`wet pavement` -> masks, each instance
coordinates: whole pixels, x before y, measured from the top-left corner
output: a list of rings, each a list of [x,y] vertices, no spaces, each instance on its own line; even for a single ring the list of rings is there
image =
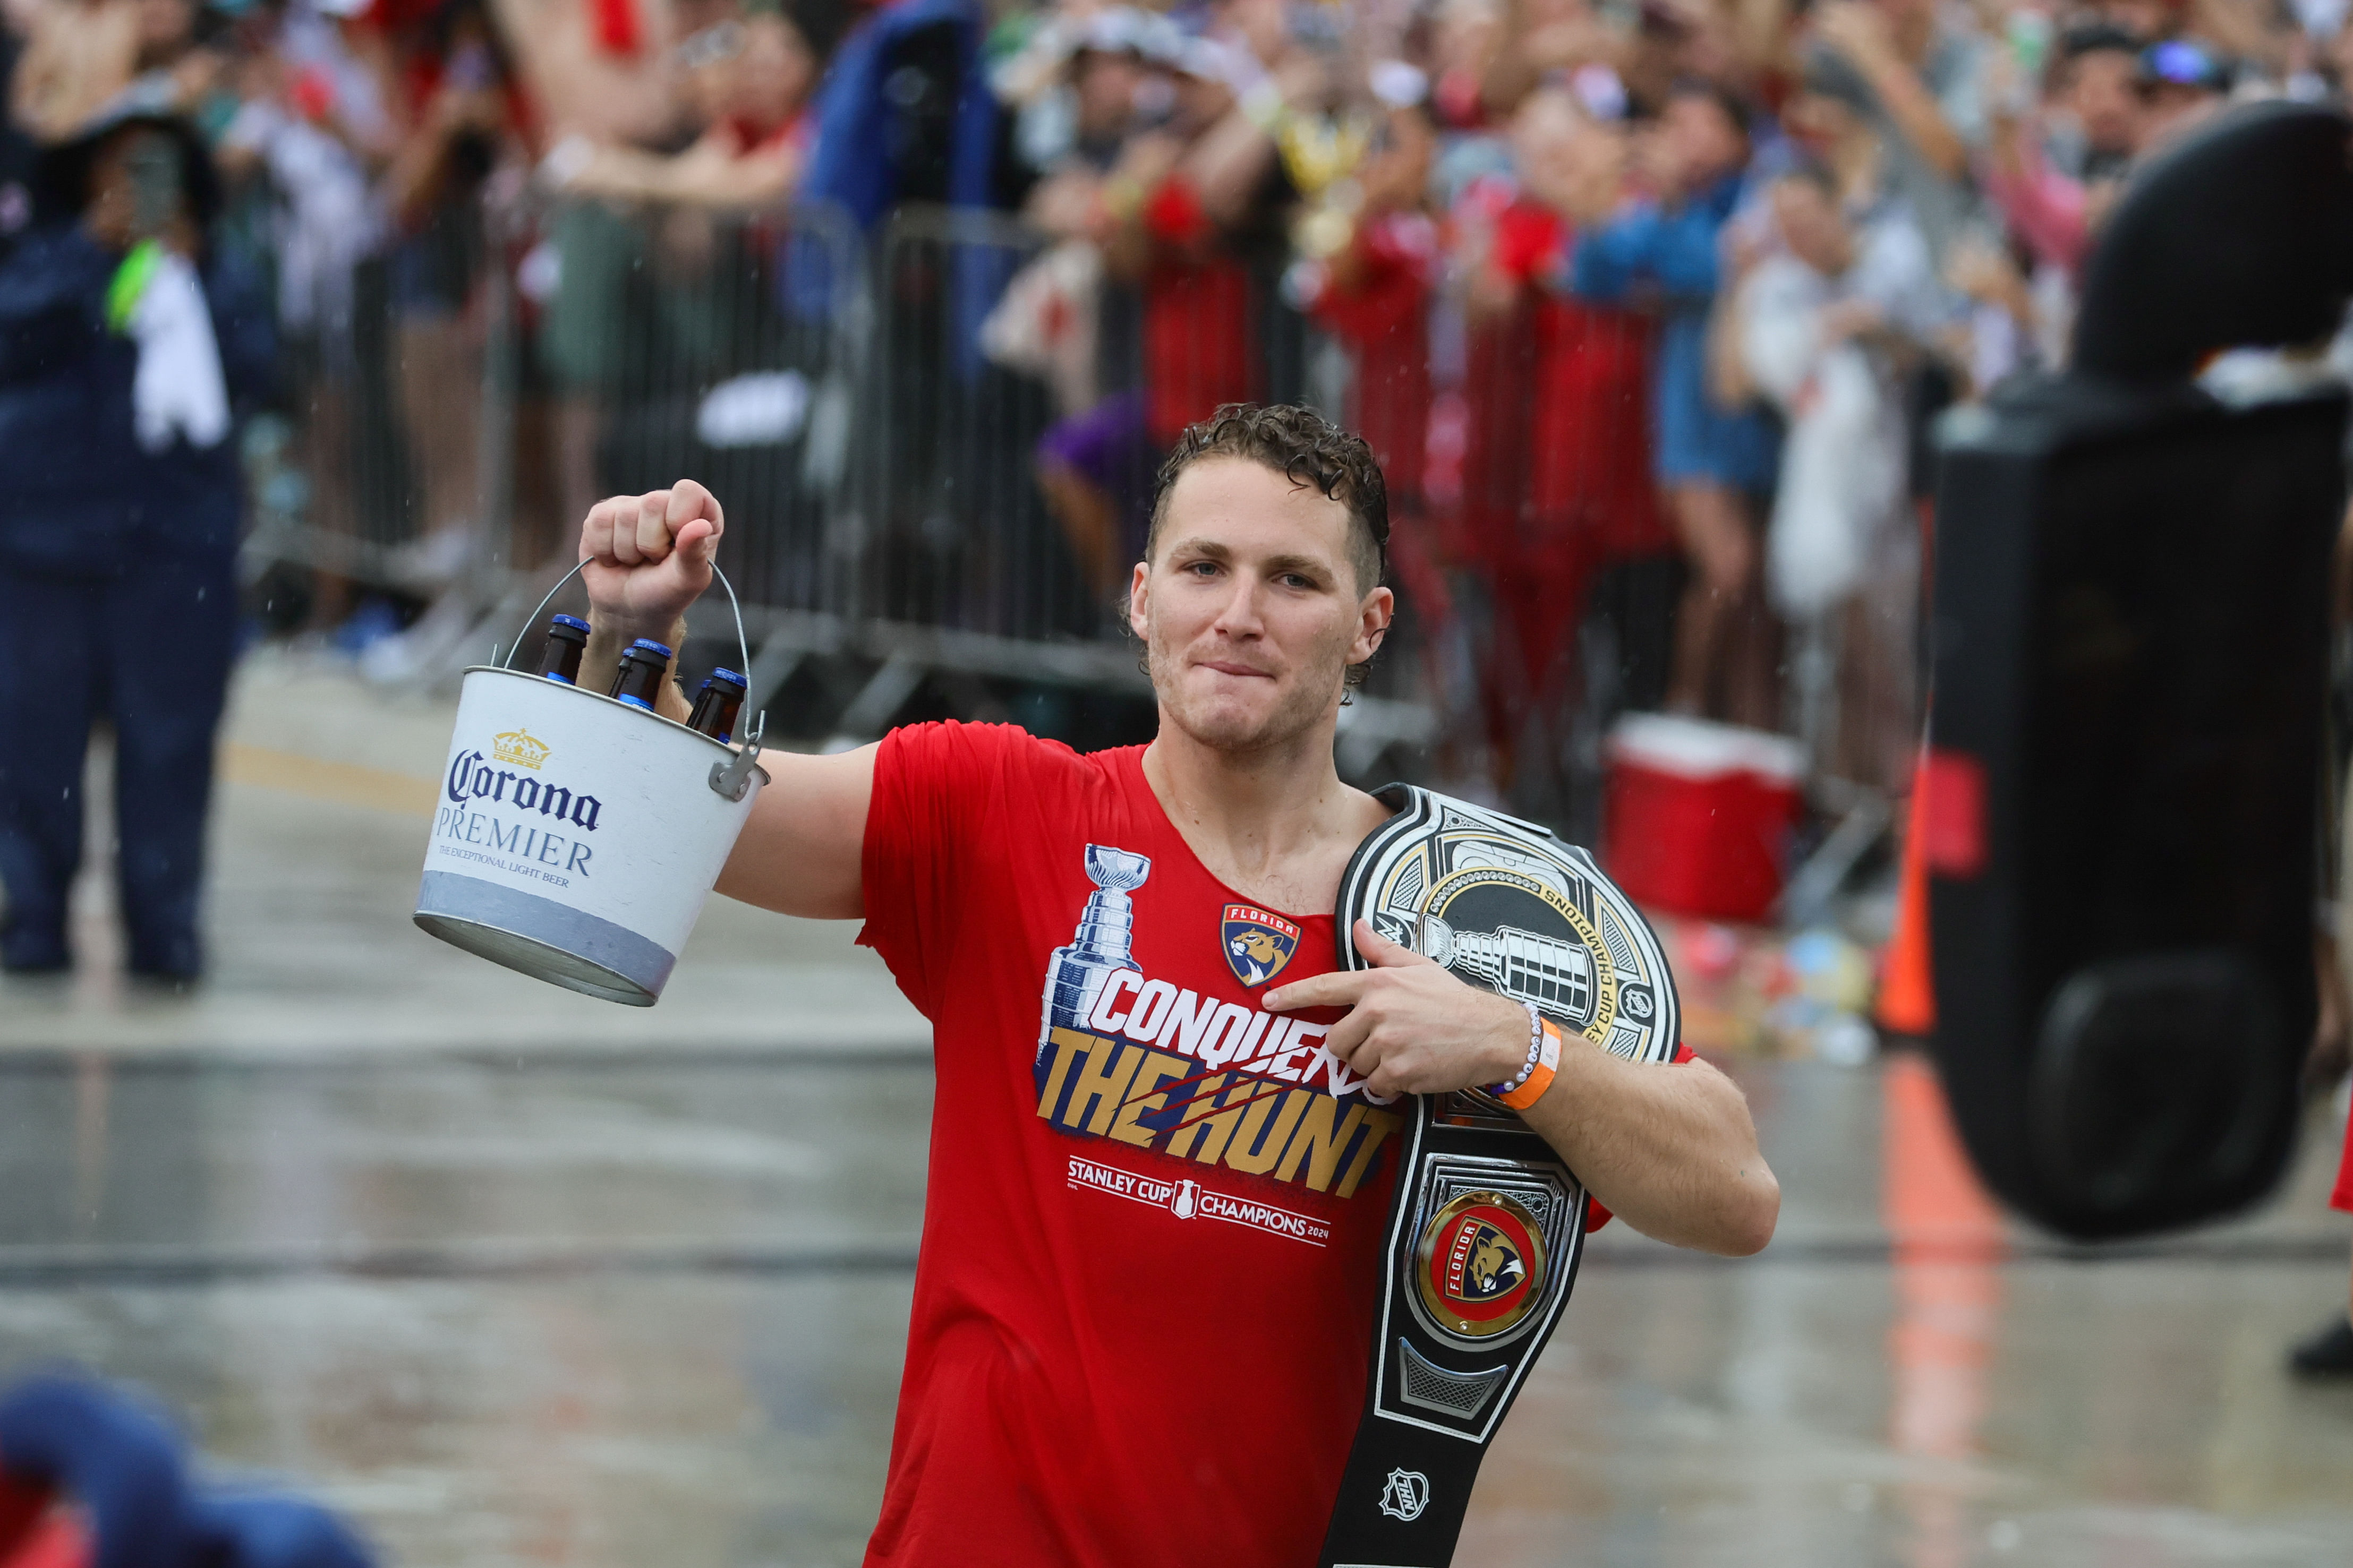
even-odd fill
[[[880,1494],[917,1237],[931,1088],[920,1026],[847,933],[714,903],[662,1005],[649,1012],[584,1002],[442,948],[406,925],[425,826],[401,792],[437,766],[446,710],[364,700],[296,668],[248,671],[219,808],[215,981],[187,998],[136,991],[111,972],[101,886],[81,910],[87,972],[68,983],[0,985],[0,1374],[65,1357],[141,1384],[181,1412],[216,1466],[278,1474],[348,1510],[396,1563],[470,1568],[542,1563],[725,1568],[856,1563]],[[2353,1561],[2353,1388],[2310,1388],[2283,1377],[2282,1347],[2345,1300],[2349,1226],[2323,1205],[2336,1129],[2319,1110],[2295,1183],[2256,1216],[2132,1249],[2073,1250],[2005,1224],[1957,1164],[1931,1076],[1901,1058],[1865,1068],[1736,1061],[1787,1194],[1780,1237],[1761,1258],[1728,1264],[1673,1252],[1612,1227],[1598,1238],[1562,1328],[1490,1454],[1458,1561],[1475,1564],[2333,1565]]]

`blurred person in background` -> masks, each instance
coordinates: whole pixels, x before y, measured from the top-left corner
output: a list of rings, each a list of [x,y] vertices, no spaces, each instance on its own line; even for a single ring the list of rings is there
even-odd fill
[[[1640,311],[1583,300],[1567,289],[1571,257],[1581,235],[1612,216],[1624,182],[1627,138],[1617,127],[1595,121],[1567,91],[1546,88],[1523,101],[1513,142],[1521,195],[1497,216],[1492,247],[1470,285],[1474,312],[1512,322],[1530,348],[1525,396],[1505,413],[1524,423],[1524,465],[1511,478],[1510,505],[1492,510],[1477,540],[1487,618],[1480,684],[1499,794],[1513,811],[1556,821],[1569,808],[1570,745],[1584,698],[1657,703],[1662,690],[1593,692],[1591,679],[1618,683],[1629,665],[1645,664],[1625,625],[1612,627],[1623,655],[1608,672],[1582,669],[1578,658],[1596,585],[1607,574],[1673,558],[1675,542],[1657,503],[1649,420],[1652,321]],[[1664,669],[1635,669],[1636,685],[1658,681]]]
[[[2120,192],[2142,138],[2143,110],[2138,39],[2111,24],[2095,23],[2072,29],[2062,37],[2052,91],[2039,111],[2031,107],[2030,83],[2019,79],[1998,99],[1982,179],[1988,195],[2029,258],[2037,355],[2051,366],[2063,363],[2075,287],[2093,234]]]
[[[580,515],[602,490],[596,454],[623,378],[628,283],[649,261],[646,235],[623,203],[604,201],[585,191],[575,200],[569,187],[599,168],[642,176],[669,163],[656,147],[680,152],[713,134],[735,105],[744,35],[734,5],[702,14],[657,65],[646,64],[636,73],[659,85],[659,110],[609,121],[569,113],[550,127],[561,133],[537,169],[541,184],[557,198],[543,221],[543,237],[522,279],[543,310],[534,346],[555,393],[556,499],[562,516]],[[570,48],[525,68],[561,77],[575,68]],[[593,50],[609,75],[622,68],[611,49]],[[533,13],[538,24],[558,21],[541,6]],[[521,50],[527,62],[547,47],[543,44]]]
[[[0,962],[15,972],[60,971],[70,963],[66,903],[83,853],[83,767],[91,721],[103,715],[113,729],[120,900],[133,974],[185,984],[202,970],[197,906],[214,742],[233,653],[237,605],[234,563],[243,498],[234,428],[238,409],[267,387],[273,370],[273,323],[256,282],[208,240],[218,192],[203,140],[180,120],[139,116],[108,121],[49,153],[40,168],[41,220],[0,268],[0,642],[40,654],[40,675],[0,689],[0,875],[8,897]]]
[[[1758,728],[1777,723],[1779,705],[1771,625],[1759,591],[1757,514],[1772,484],[1774,434],[1760,414],[1720,405],[1711,392],[1707,372],[1708,323],[1723,275],[1718,237],[1742,202],[1749,152],[1746,110],[1731,94],[1707,84],[1687,81],[1673,90],[1657,126],[1638,143],[1649,190],[1617,216],[1582,234],[1572,254],[1571,275],[1577,294],[1599,304],[1651,305],[1661,316],[1652,388],[1654,460],[1692,574],[1677,613],[1675,657],[1665,702],[1674,711],[1712,716]]]
[[[402,552],[396,570],[414,587],[429,590],[447,585],[477,561],[480,428],[477,412],[482,376],[479,288],[487,253],[480,192],[495,169],[521,155],[525,116],[503,43],[482,0],[447,0],[412,20],[373,11],[393,73],[388,98],[404,130],[396,152],[381,178],[382,197],[396,236],[390,256],[395,341],[403,426],[417,482],[416,535]]]
[[[657,145],[671,135],[681,96],[691,96],[673,46],[734,13],[733,0],[490,0],[491,14],[513,60],[517,76],[543,126],[551,146],[576,135],[595,145]]]
[[[1918,527],[1908,500],[1907,374],[1953,315],[1917,228],[1894,203],[1858,224],[1848,217],[1831,173],[1804,163],[1771,186],[1770,205],[1782,248],[1757,263],[1730,306],[1744,369],[1788,422],[1767,547],[1767,580],[1773,605],[1799,634],[1799,724],[1820,772],[1894,794],[1905,787],[1916,738],[1916,696],[1911,676],[1920,560]],[[1835,710],[1835,734],[1821,732]]]
[[[11,115],[38,142],[57,142],[69,138],[113,102],[135,78],[146,26],[146,0],[14,0],[7,9],[10,26],[25,39],[11,85]]]
[[[1026,216],[1060,242],[1009,289],[1012,307],[997,321],[992,353],[1053,382],[1060,416],[1038,441],[1034,464],[1040,490],[1092,596],[1106,603],[1114,588],[1119,543],[1134,533],[1157,457],[1145,433],[1144,395],[1138,386],[1102,384],[1108,324],[1104,247],[1113,226],[1141,194],[1140,177],[1160,163],[1172,138],[1200,132],[1202,117],[1221,111],[1223,101],[1183,74],[1185,39],[1172,25],[1156,29],[1141,11],[1113,7],[1048,22],[998,75],[997,85],[1016,111],[1015,149],[1036,178],[1025,199]]]
[[[706,122],[690,147],[666,157],[625,145],[596,146],[579,140],[552,153],[543,169],[552,186],[569,195],[627,201],[740,209],[771,207],[788,200],[807,154],[812,129],[807,108],[819,64],[804,33],[776,0],[766,0],[703,29],[681,46],[681,57],[711,89]]]
[[[2206,121],[2225,105],[2235,73],[2230,62],[2211,47],[2188,38],[2171,38],[2154,43],[2140,54],[2138,79],[2141,109],[2137,156],[2145,157]]]
[[[1968,13],[1941,11],[1934,0],[1831,0],[1814,12],[1805,68],[1813,76],[1852,75],[1843,94],[1861,103],[1883,149],[1885,185],[1907,205],[1938,262],[1967,228],[1979,221],[1979,199],[1971,180],[1972,163],[1986,143],[1989,128],[1984,89],[1989,50],[1983,37],[1968,26]]]
[[[1111,277],[1134,286],[1141,297],[1142,381],[1139,398],[1107,400],[1080,426],[1050,435],[1040,458],[1050,501],[1087,582],[1106,596],[1114,592],[1141,545],[1150,477],[1181,431],[1224,403],[1250,401],[1262,391],[1265,293],[1291,258],[1288,220],[1295,195],[1277,140],[1294,117],[1320,110],[1335,85],[1327,61],[1293,45],[1279,12],[1233,6],[1225,18],[1238,42],[1194,37],[1179,51],[1166,120],[1133,134],[1102,183],[1094,231]],[[1275,51],[1276,68],[1269,74],[1261,49]],[[1236,93],[1237,79],[1251,83],[1246,94]]]
[[[1535,91],[1548,81],[1566,85],[1580,73],[1599,70],[1621,79],[1632,68],[1641,35],[1623,32],[1602,16],[1588,0],[1508,0],[1502,23],[1506,46],[1494,50],[1481,85],[1488,111],[1506,120]]]
[[[1312,318],[1351,351],[1352,370],[1342,423],[1368,442],[1387,478],[1393,521],[1405,531],[1393,541],[1393,553],[1427,561],[1427,542],[1417,536],[1426,510],[1423,485],[1430,399],[1429,311],[1441,261],[1440,235],[1430,207],[1430,183],[1437,141],[1427,106],[1428,79],[1402,60],[1377,65],[1371,86],[1378,109],[1366,153],[1349,177],[1356,188],[1345,237],[1326,257],[1306,258],[1289,274],[1288,287]]]

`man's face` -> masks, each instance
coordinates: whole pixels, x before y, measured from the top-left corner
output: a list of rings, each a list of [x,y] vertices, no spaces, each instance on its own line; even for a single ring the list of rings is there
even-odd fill
[[[2083,55],[2071,67],[2069,103],[2091,149],[2105,153],[2122,153],[2133,151],[2139,130],[2140,100],[2136,87],[2137,59],[2123,49],[2099,49]]]
[[[743,26],[743,47],[735,64],[734,110],[763,128],[781,124],[797,111],[815,79],[815,60],[797,27],[778,16],[752,16]]]
[[[95,239],[111,249],[126,250],[142,239],[164,236],[185,226],[179,146],[168,136],[149,127],[135,127],[117,134],[100,147],[92,162],[84,226]]]
[[[1132,55],[1090,50],[1082,52],[1074,64],[1073,81],[1078,105],[1078,119],[1082,133],[1095,137],[1111,137],[1125,128],[1135,112],[1137,91],[1145,75],[1140,64]]]
[[[1189,737],[1220,752],[1250,752],[1294,740],[1327,720],[1338,704],[1346,666],[1371,657],[1391,616],[1393,597],[1386,587],[1359,588],[1349,549],[1350,520],[1345,506],[1253,461],[1212,457],[1184,469],[1171,491],[1152,558],[1135,568],[1130,605],[1131,626],[1146,645],[1149,671],[1163,714]]]
[[[1773,186],[1772,204],[1778,226],[1791,253],[1808,267],[1829,279],[1843,275],[1853,262],[1852,235],[1836,204],[1811,181],[1786,178]]]
[[[1666,159],[1685,190],[1698,190],[1740,167],[1746,160],[1747,147],[1740,132],[1715,100],[1700,93],[1679,93],[1670,100],[1662,116],[1661,132]]]

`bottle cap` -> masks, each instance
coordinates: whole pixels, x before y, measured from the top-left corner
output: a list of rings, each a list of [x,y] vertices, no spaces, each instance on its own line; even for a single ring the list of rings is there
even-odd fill
[[[592,629],[586,620],[565,614],[558,614],[552,616],[550,629],[553,634],[557,628],[574,629],[586,635]]]
[[[707,683],[723,683],[742,689],[748,689],[748,681],[744,675],[723,668],[714,668]]]
[[[639,638],[631,644],[628,652],[634,653],[640,649],[649,650],[666,662],[673,657],[673,650],[666,646],[649,638]]]

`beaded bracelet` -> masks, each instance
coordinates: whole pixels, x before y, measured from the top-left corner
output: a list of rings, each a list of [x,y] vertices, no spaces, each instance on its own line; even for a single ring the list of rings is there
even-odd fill
[[[1528,1057],[1520,1074],[1508,1082],[1492,1086],[1488,1091],[1512,1110],[1524,1110],[1535,1104],[1551,1086],[1558,1063],[1562,1037],[1556,1026],[1543,1017],[1534,1005],[1523,1002],[1531,1020],[1531,1040]]]
[[[1529,1044],[1525,1063],[1520,1072],[1509,1080],[1489,1086],[1487,1092],[1499,1098],[1516,1092],[1525,1086],[1536,1068],[1540,1058],[1544,1040],[1541,1015],[1534,1004],[1523,1001],[1522,1005],[1527,1014],[1529,1021]]]

